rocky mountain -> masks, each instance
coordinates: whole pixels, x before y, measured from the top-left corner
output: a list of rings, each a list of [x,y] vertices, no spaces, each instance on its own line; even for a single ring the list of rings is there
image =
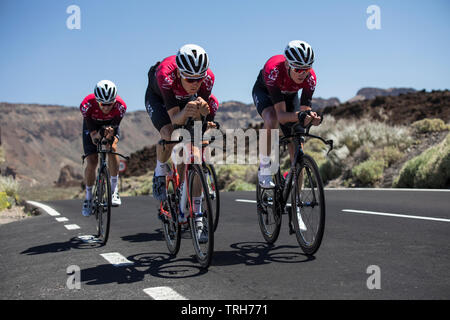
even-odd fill
[[[373,99],[378,96],[397,96],[401,94],[404,94],[416,92],[416,90],[412,88],[395,88],[383,89],[371,87],[366,87],[361,89],[357,92],[356,96],[348,100],[349,103],[364,100]]]
[[[47,184],[53,184],[59,177],[61,169],[68,165],[74,169],[73,174],[76,176],[82,173],[81,156],[83,152],[81,136],[82,126],[82,117],[78,108],[49,105],[21,104],[0,103],[0,114],[1,142],[7,159],[3,166],[11,166],[17,173],[18,177],[32,184],[40,183]],[[120,151],[126,154],[132,153],[146,145],[154,145],[158,139],[158,135],[145,111],[128,112],[121,125],[122,140],[119,146]]]
[[[338,106],[327,107],[322,111],[325,115],[329,114],[333,116],[337,119],[342,118],[358,118],[367,117],[374,120],[386,122],[391,125],[400,124],[408,124],[426,118],[440,118],[446,122],[450,121],[450,90],[427,92],[423,90],[406,94],[402,93],[396,96],[377,96],[372,99],[351,102],[347,102]]]

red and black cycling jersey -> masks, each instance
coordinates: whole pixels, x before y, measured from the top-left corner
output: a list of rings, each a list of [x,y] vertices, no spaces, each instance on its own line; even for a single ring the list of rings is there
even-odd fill
[[[302,88],[302,93],[300,101],[301,105],[311,106],[312,98],[317,82],[316,74],[313,69],[311,69],[308,76],[302,83],[298,84],[293,81],[289,75],[289,68],[285,67],[286,58],[282,55],[277,55],[270,58],[266,63],[258,76],[257,83],[266,87],[269,93],[271,99],[274,105],[285,100],[285,96],[295,94]]]
[[[161,97],[167,110],[177,106],[181,107],[185,105],[186,100],[192,99],[192,95],[188,94],[182,85],[181,79],[177,74],[176,56],[174,55],[166,58],[155,66],[151,68],[148,74],[150,88],[153,92]],[[209,101],[214,83],[215,77],[212,71],[208,69],[205,78],[202,83],[198,92],[197,91],[197,96],[202,97],[207,102]]]
[[[120,123],[126,112],[127,107],[123,99],[119,96],[116,97],[116,101],[110,112],[108,114],[104,114],[100,108],[94,94],[89,94],[91,95],[86,96],[80,105],[80,110],[86,123],[87,128],[89,132],[96,131],[104,125],[110,125],[114,127],[118,127]]]

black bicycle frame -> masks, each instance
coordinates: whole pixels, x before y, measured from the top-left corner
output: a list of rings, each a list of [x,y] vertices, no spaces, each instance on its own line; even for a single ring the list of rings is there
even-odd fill
[[[288,136],[282,137],[280,142],[285,145],[294,142],[296,146],[296,149],[294,159],[294,165],[291,166],[288,176],[289,180],[285,181],[284,186],[280,188],[281,194],[279,201],[281,201],[281,206],[283,209],[286,205],[292,188],[292,180],[295,176],[295,164],[299,164],[301,168],[303,166],[304,152],[301,143],[301,137],[308,137],[315,138],[320,140],[330,147],[326,155],[333,149],[333,140],[326,140],[321,137],[314,135],[309,134],[310,125],[309,127],[307,127],[305,132],[299,132],[292,134]],[[281,172],[279,167],[277,174],[278,181],[281,181]],[[294,141],[290,141],[289,138],[294,138]]]

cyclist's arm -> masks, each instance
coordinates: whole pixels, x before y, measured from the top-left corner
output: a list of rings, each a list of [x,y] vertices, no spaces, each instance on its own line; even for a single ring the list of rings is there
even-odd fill
[[[178,106],[173,107],[167,110],[168,113],[171,120],[172,124],[177,125],[184,125],[186,121],[189,117],[195,119],[198,117],[199,111],[198,113],[197,103],[196,101],[192,101],[187,103],[185,107],[180,112],[180,107]]]
[[[286,105],[285,101],[280,101],[274,105],[275,110],[277,114],[277,118],[279,122],[279,123],[284,124],[290,122],[297,122],[298,120],[298,112],[287,112],[286,109]]]

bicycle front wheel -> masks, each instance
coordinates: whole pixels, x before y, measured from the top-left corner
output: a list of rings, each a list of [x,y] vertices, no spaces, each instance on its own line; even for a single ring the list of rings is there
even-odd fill
[[[207,184],[206,183],[203,171],[200,165],[194,164],[190,166],[188,177],[190,213],[189,220],[193,244],[197,259],[202,268],[208,268],[211,262],[214,245],[214,235],[213,210]]]
[[[277,240],[280,231],[282,218],[278,208],[277,197],[277,188],[266,189],[259,186],[259,183],[257,183],[256,191],[257,205],[257,213],[260,229],[264,238],[267,243],[272,244]]]
[[[162,203],[160,210],[164,210],[167,212],[160,212],[162,222],[163,230],[166,242],[168,249],[171,255],[176,255],[180,248],[181,234],[181,230],[180,226],[178,222],[178,211],[179,205],[175,184],[172,180],[168,180],[166,185],[167,195],[167,200]]]
[[[323,237],[325,225],[325,201],[323,185],[317,165],[313,159],[309,155],[304,155],[303,166],[297,165],[296,168],[293,188],[291,196],[292,213],[292,219],[297,240],[304,253],[308,255],[313,255],[319,248]]]
[[[220,213],[220,194],[218,188],[217,176],[213,165],[204,164],[205,172],[205,178],[208,188],[210,198],[213,211],[213,218],[214,232],[216,231],[219,219]]]
[[[97,185],[94,202],[95,203],[96,211],[95,213],[97,222],[97,234],[96,236],[102,245],[106,245],[109,235],[110,224],[111,210],[111,189],[109,171],[105,168],[100,173],[97,181]]]

